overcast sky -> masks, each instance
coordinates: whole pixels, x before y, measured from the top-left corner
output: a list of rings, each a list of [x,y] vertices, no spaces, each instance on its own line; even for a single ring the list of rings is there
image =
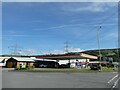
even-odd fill
[[[2,34],[3,38],[3,54],[6,54],[11,52],[9,47],[11,47],[17,44],[20,50],[21,48],[21,53],[30,52],[34,53],[35,54],[56,53],[63,53],[64,49],[64,43],[68,40],[69,44],[70,51],[77,51],[94,49],[98,49],[97,36],[97,32],[100,26],[101,26],[101,28],[99,32],[100,38],[100,48],[115,48],[117,47],[118,33],[118,7],[117,3],[99,2],[78,2],[74,3],[66,2],[68,3],[63,2],[59,3],[47,2],[39,2],[33,3],[33,2],[11,3],[4,2],[2,6],[3,8],[2,7],[3,13],[2,11],[3,18],[2,22],[3,26],[2,28],[3,32]]]

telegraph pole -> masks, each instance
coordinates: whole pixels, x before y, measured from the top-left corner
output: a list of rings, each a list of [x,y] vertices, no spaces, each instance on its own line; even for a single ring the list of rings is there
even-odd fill
[[[101,25],[97,31],[97,38],[98,44],[99,54],[100,66],[100,72],[102,70],[101,61],[101,56],[100,43],[100,39],[99,34],[101,27]]]

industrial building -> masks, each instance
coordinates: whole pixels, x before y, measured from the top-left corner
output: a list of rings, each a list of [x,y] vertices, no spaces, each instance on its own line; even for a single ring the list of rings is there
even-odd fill
[[[33,56],[25,57],[27,56],[23,57],[19,57],[21,56],[15,57],[7,57],[3,56],[5,57],[0,57],[0,61],[1,63],[0,65],[8,68],[13,68],[20,64],[26,64],[33,65],[34,63],[35,67],[40,68],[44,67],[45,69],[45,67],[50,68],[58,68],[60,66],[67,67],[63,65],[67,65],[70,69],[70,67],[75,67],[75,63],[77,59],[81,64],[84,64],[82,65],[89,63],[91,59],[95,59],[95,60],[99,57],[83,53],[76,53],[78,54],[74,53],[69,53],[71,54],[66,54],[50,55],[41,55]]]

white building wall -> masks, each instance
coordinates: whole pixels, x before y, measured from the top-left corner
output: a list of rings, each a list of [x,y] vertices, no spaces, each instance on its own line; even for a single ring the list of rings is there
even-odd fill
[[[69,60],[59,60],[58,64],[59,62],[60,66],[61,64],[65,64],[69,63]],[[86,60],[86,59],[77,59],[79,62],[86,62]],[[70,61],[71,64],[76,62],[76,59],[72,59]],[[88,63],[89,61],[89,59],[87,59]]]
[[[9,58],[0,58],[0,66],[6,66],[6,62],[8,59]],[[1,62],[5,59],[5,62],[3,63]]]
[[[68,60],[59,60],[59,63],[58,61],[59,65],[63,64],[67,64],[68,62]]]

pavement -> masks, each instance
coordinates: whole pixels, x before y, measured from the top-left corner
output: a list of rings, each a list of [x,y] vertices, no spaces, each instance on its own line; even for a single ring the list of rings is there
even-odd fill
[[[115,72],[105,72],[83,73],[53,73],[43,72],[45,73],[36,72],[32,73],[34,72],[16,72],[5,69],[2,72],[2,88],[113,88],[113,85],[115,89],[116,86],[117,88],[117,83],[116,85],[115,83],[117,80],[117,74],[119,73]],[[114,85],[115,84],[115,86]]]

